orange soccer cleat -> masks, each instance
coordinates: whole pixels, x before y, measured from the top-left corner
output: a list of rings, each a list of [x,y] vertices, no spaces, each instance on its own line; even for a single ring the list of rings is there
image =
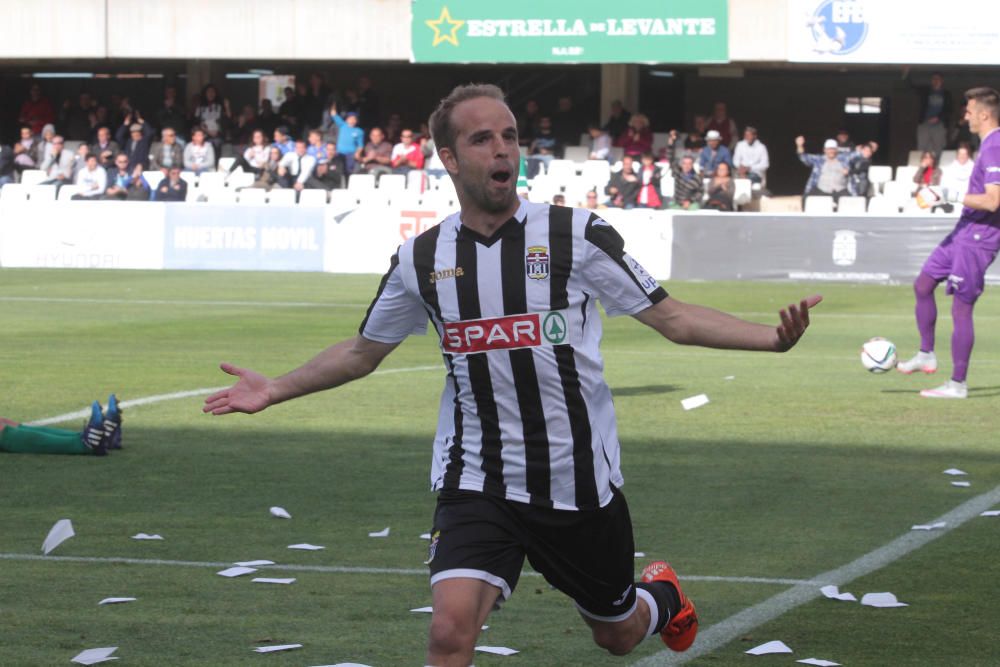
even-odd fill
[[[679,584],[677,576],[672,567],[666,561],[655,561],[644,568],[641,577],[642,581],[648,583],[659,581],[670,583],[676,588],[681,605],[680,610],[670,618],[669,622],[662,628],[660,635],[665,644],[673,651],[682,652],[687,650],[695,640],[698,629],[698,618],[693,602],[685,596]]]

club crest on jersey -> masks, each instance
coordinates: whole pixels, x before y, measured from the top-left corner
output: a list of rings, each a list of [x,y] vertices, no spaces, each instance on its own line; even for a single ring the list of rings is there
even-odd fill
[[[443,352],[455,354],[471,354],[501,350],[507,350],[546,345],[560,345],[568,342],[568,328],[564,315],[558,311],[543,313],[527,313],[516,315],[444,323],[441,338]]]
[[[532,246],[527,248],[526,261],[526,273],[528,278],[538,280],[546,279],[549,275],[549,255],[545,246]]]

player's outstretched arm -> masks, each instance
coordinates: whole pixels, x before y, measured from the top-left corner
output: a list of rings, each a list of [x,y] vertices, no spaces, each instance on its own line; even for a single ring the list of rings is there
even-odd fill
[[[746,321],[717,310],[683,302],[669,297],[635,315],[636,319],[656,330],[667,339],[679,344],[725,349],[785,352],[796,344],[809,325],[809,311],[823,299],[820,295],[815,295],[779,311],[780,324],[776,327]]]
[[[210,395],[205,401],[203,412],[219,415],[235,412],[256,413],[268,407],[297,397],[335,387],[365,376],[375,370],[381,362],[398,344],[389,344],[372,341],[360,335],[331,346],[300,367],[284,375],[273,379],[251,370],[237,367],[227,363],[220,364],[223,371],[240,379],[233,386]]]

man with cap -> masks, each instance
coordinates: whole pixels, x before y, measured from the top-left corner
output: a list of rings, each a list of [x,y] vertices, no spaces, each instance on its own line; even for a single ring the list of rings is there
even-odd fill
[[[824,196],[832,196],[836,199],[849,193],[849,181],[848,181],[850,154],[840,152],[837,141],[831,138],[824,141],[823,154],[809,154],[805,152],[805,136],[798,136],[795,140],[797,153],[801,162],[812,169],[811,173],[804,190],[804,197],[817,195]]]
[[[726,162],[732,170],[733,165],[731,152],[727,146],[722,144],[722,136],[717,130],[709,130],[705,136],[706,146],[700,151],[698,162],[701,173],[705,176],[713,174],[720,163]]]

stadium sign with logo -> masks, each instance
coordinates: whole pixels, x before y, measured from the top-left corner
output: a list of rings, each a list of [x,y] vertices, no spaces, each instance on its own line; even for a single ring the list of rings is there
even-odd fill
[[[790,0],[788,18],[788,60],[795,62],[942,64],[1000,64],[1000,3],[957,0],[948,3],[946,11],[939,0],[907,0],[904,12],[899,4],[882,0]],[[970,29],[970,20],[974,21],[975,30]]]
[[[582,0],[571,3],[543,3],[526,0],[510,0],[501,4],[470,0],[412,0],[412,61],[447,63],[487,62],[550,63],[638,63],[709,63],[728,62],[728,0],[634,0],[616,5],[596,0]]]

